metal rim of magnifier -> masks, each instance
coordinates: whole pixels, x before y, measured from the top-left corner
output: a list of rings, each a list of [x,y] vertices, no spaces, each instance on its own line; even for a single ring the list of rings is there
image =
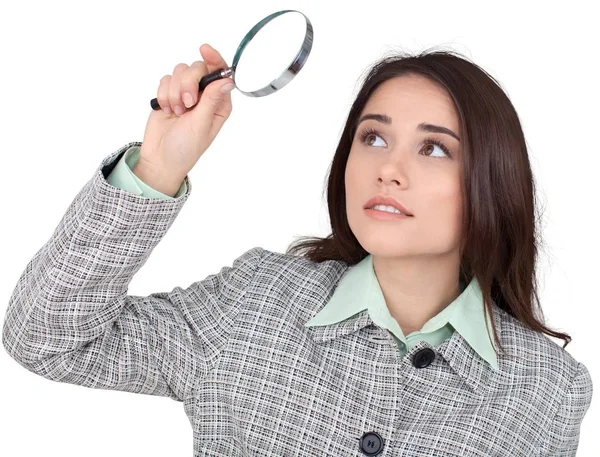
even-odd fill
[[[268,95],[282,88],[290,82],[304,66],[312,47],[314,33],[312,25],[308,17],[301,12],[296,10],[282,10],[266,17],[256,24],[246,35],[238,47],[234,57],[232,66],[228,69],[224,71],[220,74],[224,77],[231,75],[236,88],[246,95],[254,97],[260,97]],[[261,28],[276,17],[289,12],[296,12],[302,15],[306,21],[306,32],[304,40],[298,53],[287,68],[280,75],[263,88],[253,91],[242,91],[237,85],[235,79],[236,68],[243,51],[247,45]]]

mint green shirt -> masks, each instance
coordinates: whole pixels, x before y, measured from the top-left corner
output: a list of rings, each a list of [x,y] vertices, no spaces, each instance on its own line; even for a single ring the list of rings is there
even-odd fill
[[[372,255],[368,255],[361,261],[347,270],[329,301],[305,326],[329,325],[339,322],[367,309],[371,318],[376,325],[389,331],[397,343],[402,356],[417,343],[424,340],[436,347],[457,331],[480,356],[497,369],[498,365],[496,354],[491,338],[493,334],[491,316],[484,316],[482,293],[477,280],[473,278],[467,287],[461,282],[461,294],[441,311],[426,322],[421,329],[405,336],[398,323],[390,314],[373,267]],[[491,334],[487,335],[486,324]]]
[[[346,271],[329,302],[305,326],[329,325],[339,322],[367,309],[371,318],[376,325],[389,331],[397,343],[402,356],[417,343],[424,340],[436,347],[457,331],[480,356],[497,369],[498,365],[495,351],[491,339],[492,325],[490,316],[484,316],[482,294],[477,280],[473,278],[467,287],[461,282],[461,294],[441,311],[425,323],[421,329],[405,336],[396,320],[390,314],[378,281],[373,268],[372,256],[368,255],[362,261],[351,267]],[[107,178],[107,182],[113,186],[146,198],[174,199],[184,194],[188,189],[184,180],[174,198],[162,193],[145,184],[132,171],[139,158],[140,146],[132,146],[125,153]],[[486,325],[489,330],[489,336],[486,330]]]

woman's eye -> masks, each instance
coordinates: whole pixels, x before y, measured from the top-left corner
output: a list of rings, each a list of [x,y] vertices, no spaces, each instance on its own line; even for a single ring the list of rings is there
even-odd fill
[[[370,140],[374,137],[377,137],[381,138],[381,136],[377,134],[373,133],[369,133],[365,138],[364,142],[369,146],[376,146],[373,141]],[[385,146],[385,141],[384,144]]]
[[[433,155],[433,153],[425,154],[424,155],[435,157],[446,157],[447,155],[445,151],[438,145],[433,143],[427,143],[423,149],[424,150],[430,149],[431,148],[435,149],[436,148],[440,151],[440,155]]]
[[[433,138],[428,138],[423,141],[423,146],[419,152],[420,155],[435,158],[451,158],[452,156],[449,150],[444,144]],[[386,147],[387,145],[380,134],[377,132],[369,129],[361,133],[359,136],[360,141],[364,144],[370,147]],[[383,142],[378,144],[377,143],[378,137]],[[438,153],[434,154],[437,147]]]

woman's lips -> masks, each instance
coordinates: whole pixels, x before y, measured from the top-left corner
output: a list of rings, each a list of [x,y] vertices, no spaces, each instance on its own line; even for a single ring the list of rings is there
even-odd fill
[[[395,220],[408,219],[414,216],[409,216],[402,214],[394,213],[367,208],[365,211],[368,216],[374,219],[381,220]]]

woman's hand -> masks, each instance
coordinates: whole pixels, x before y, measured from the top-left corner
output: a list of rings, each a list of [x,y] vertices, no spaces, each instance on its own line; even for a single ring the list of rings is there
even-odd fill
[[[200,94],[198,86],[200,79],[205,75],[220,68],[224,69],[229,67],[218,51],[205,43],[199,48],[204,61],[199,60],[190,65],[179,63],[174,69],[173,75],[166,75],[161,79],[156,98],[162,110],[152,110],[147,123],[141,148],[139,160],[134,170],[142,171],[145,176],[154,175],[168,180],[178,187],[188,173],[213,141],[232,111],[231,90],[234,84],[230,78],[225,78],[211,82]],[[228,85],[232,86],[229,91],[221,92]],[[192,99],[185,98],[188,93]]]

